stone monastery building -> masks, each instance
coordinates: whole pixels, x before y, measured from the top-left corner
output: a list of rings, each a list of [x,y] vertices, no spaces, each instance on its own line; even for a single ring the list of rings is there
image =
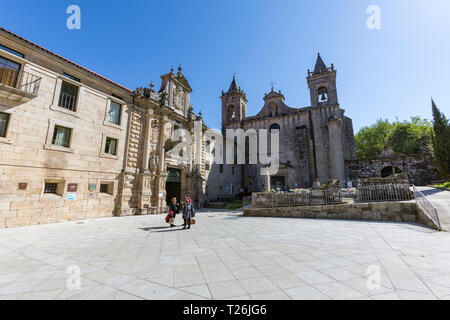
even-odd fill
[[[200,114],[195,114],[190,101],[191,88],[180,67],[161,76],[161,87],[156,91],[153,84],[132,91],[11,32],[0,27],[0,227],[36,224],[96,217],[164,213],[169,199],[187,194],[200,206],[204,201],[225,194],[233,196],[241,192],[260,191],[264,189],[264,180],[258,173],[258,165],[214,165],[211,141],[202,136],[207,129]],[[319,55],[314,72],[308,72],[307,79],[311,93],[311,107],[297,109],[286,106],[282,93],[272,91],[264,97],[264,106],[256,116],[246,117],[246,95],[233,80],[228,91],[222,94],[222,128],[276,128],[280,130],[280,154],[281,166],[278,174],[271,179],[275,187],[309,187],[315,178],[323,182],[330,178],[346,180],[344,160],[355,158],[352,124],[338,104],[336,88],[336,72],[333,66],[326,67]],[[172,134],[175,129],[183,129],[192,135],[191,147],[176,155],[170,152],[173,148]],[[200,123],[200,130],[195,130],[195,123]]]

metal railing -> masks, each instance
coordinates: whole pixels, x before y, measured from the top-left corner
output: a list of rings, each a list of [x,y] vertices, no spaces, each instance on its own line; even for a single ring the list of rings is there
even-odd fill
[[[358,197],[358,193],[357,191],[355,192],[350,192],[342,191],[342,198],[352,199],[356,199]]]
[[[0,84],[15,88],[30,94],[37,95],[40,87],[41,77],[36,76],[20,69],[15,69],[5,64],[0,64]]]
[[[388,184],[386,185],[362,186],[358,187],[357,196],[354,202],[375,202],[398,201],[407,201],[413,199],[413,194],[410,189],[410,186],[406,184]]]
[[[441,228],[438,213],[436,208],[427,198],[421,191],[417,189],[415,185],[412,185],[414,196],[416,202],[429,218],[437,225],[440,230]]]
[[[58,105],[63,108],[67,109],[71,111],[75,111],[77,97],[61,91]]]
[[[324,190],[310,190],[307,192],[296,193],[298,192],[280,193],[259,193],[254,195],[252,199],[252,207],[256,208],[271,207],[287,207],[306,206],[323,205],[342,204],[342,191],[339,189],[326,189]]]

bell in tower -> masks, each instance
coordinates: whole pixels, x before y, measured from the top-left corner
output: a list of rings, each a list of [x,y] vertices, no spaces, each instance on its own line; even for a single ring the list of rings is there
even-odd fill
[[[308,70],[308,74],[307,78],[308,86],[310,90],[311,104],[312,107],[319,107],[331,105],[338,105],[338,102],[336,86],[336,71],[333,64],[328,68],[319,54],[318,54],[315,67],[313,72]]]

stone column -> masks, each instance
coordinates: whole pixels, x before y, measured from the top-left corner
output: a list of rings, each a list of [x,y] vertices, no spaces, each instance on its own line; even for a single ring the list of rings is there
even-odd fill
[[[162,116],[160,119],[159,137],[158,156],[158,172],[164,172],[165,170],[165,162],[164,164],[165,158],[165,151],[164,146],[166,141],[165,132],[165,126],[168,120],[167,116]]]
[[[144,117],[144,135],[143,152],[141,166],[141,172],[148,173],[149,171],[149,156],[150,152],[149,148],[151,135],[151,125],[152,121],[151,116],[148,110]]]
[[[161,116],[159,119],[159,133],[158,156],[158,164],[156,173],[155,178],[155,193],[153,196],[153,200],[155,207],[156,205],[155,211],[160,214],[166,210],[166,189],[165,191],[166,184],[166,180],[167,174],[165,168],[165,151],[164,146],[166,141],[165,132],[165,126],[168,120],[167,116]]]
[[[151,115],[150,110],[146,110],[146,112],[143,117],[143,135],[144,135],[140,167],[140,172],[138,178],[138,202],[139,214],[149,214],[155,212],[154,208],[151,208],[152,189],[151,186],[152,176],[149,170],[149,156],[150,150],[149,150],[151,135]]]
[[[329,158],[331,170],[330,175],[330,179],[339,179],[342,187],[345,187],[345,173],[344,154],[342,136],[342,118],[335,118],[329,120],[327,124],[328,128],[329,148]]]

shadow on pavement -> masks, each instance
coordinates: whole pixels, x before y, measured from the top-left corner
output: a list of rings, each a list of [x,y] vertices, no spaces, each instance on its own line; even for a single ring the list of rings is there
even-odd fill
[[[179,231],[184,229],[180,228],[182,229],[179,228],[183,226],[176,226],[172,228],[171,228],[168,226],[161,226],[157,227],[153,227],[139,228],[140,230],[152,232],[164,232]]]
[[[434,189],[424,190],[420,190],[422,194],[426,196],[433,195],[437,193],[445,192],[449,192],[448,191],[440,189],[432,188]]]

